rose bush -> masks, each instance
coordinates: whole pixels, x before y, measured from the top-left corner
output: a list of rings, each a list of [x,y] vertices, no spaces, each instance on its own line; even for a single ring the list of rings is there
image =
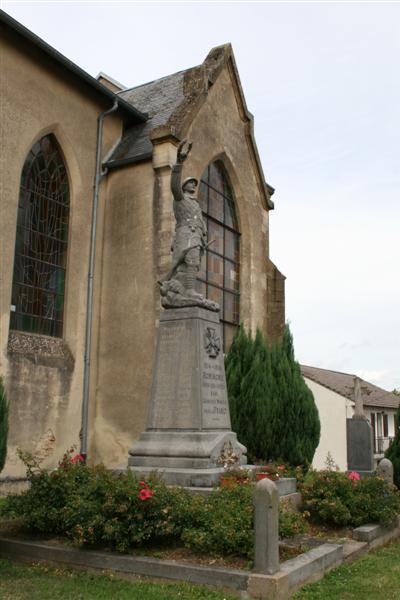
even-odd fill
[[[208,496],[192,495],[180,488],[170,488],[155,477],[140,481],[130,472],[115,474],[101,465],[89,466],[75,456],[72,449],[64,455],[56,470],[49,472],[42,470],[39,463],[31,455],[21,455],[27,467],[27,474],[31,484],[30,489],[22,494],[7,497],[1,512],[9,517],[19,517],[29,530],[46,534],[65,536],[79,546],[83,545],[113,548],[124,552],[132,548],[163,542],[169,544],[181,543],[195,551],[216,556],[233,555],[251,558],[253,554],[253,486],[236,484],[231,489],[225,488],[216,489]],[[304,518],[296,513],[289,514],[285,508],[280,515],[281,534],[288,537],[304,530]]]
[[[357,472],[352,472],[348,474],[330,470],[310,471],[303,482],[299,487],[303,500],[303,508],[310,513],[311,519],[317,522],[337,526],[358,526],[372,522],[386,524],[390,524],[400,512],[400,494],[393,486],[377,476],[371,476],[361,479]]]

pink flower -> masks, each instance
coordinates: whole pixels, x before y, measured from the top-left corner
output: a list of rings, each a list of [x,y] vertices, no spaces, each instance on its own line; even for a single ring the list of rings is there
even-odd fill
[[[80,454],[78,454],[71,458],[71,462],[72,464],[76,464],[80,462],[83,463],[84,463],[84,457]]]
[[[148,489],[143,489],[141,490],[140,491],[138,497],[141,501],[145,501],[151,498],[154,494],[154,492]]]
[[[284,471],[285,469],[285,465],[281,465],[276,468],[280,471]]]
[[[348,472],[347,476],[351,481],[356,482],[354,481],[359,481],[361,478],[359,473],[354,471],[353,471],[349,473]]]
[[[146,486],[146,483],[144,481],[140,481],[139,484],[141,486]]]

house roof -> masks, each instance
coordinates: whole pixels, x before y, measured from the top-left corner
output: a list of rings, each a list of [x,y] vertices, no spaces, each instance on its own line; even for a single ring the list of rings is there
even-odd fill
[[[2,10],[0,10],[0,23],[7,28],[20,36],[38,48],[54,61],[73,74],[82,82],[86,84],[104,98],[114,103],[117,98],[119,109],[124,117],[131,123],[138,123],[143,122],[147,119],[147,115],[143,112],[139,110],[131,103],[129,103],[106,87],[82,69],[24,26]]]
[[[145,123],[134,126],[125,132],[122,139],[107,162],[107,167],[112,168],[149,159],[152,155],[153,146],[152,139],[171,136],[179,140],[185,135],[186,129],[206,98],[211,87],[216,81],[224,66],[228,63],[233,74],[239,105],[243,120],[249,123],[249,136],[255,164],[259,174],[266,205],[271,210],[274,206],[271,197],[275,190],[265,180],[254,137],[253,126],[253,117],[247,108],[235,62],[231,45],[227,44],[212,49],[202,64],[118,93],[118,96],[139,109],[148,113],[150,119]]]
[[[303,376],[347,398],[354,402],[354,379],[356,375],[318,368],[309,366],[301,365],[301,371]],[[383,408],[392,408],[397,409],[400,404],[400,398],[394,394],[376,386],[360,378],[361,384],[361,394],[364,406]]]

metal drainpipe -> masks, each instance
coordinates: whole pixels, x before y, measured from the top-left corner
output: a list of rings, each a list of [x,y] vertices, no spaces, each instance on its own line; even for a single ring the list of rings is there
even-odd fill
[[[96,241],[97,231],[97,218],[100,184],[107,171],[102,171],[102,161],[101,157],[103,130],[103,124],[106,116],[116,111],[118,107],[118,100],[115,100],[113,107],[99,115],[97,121],[97,136],[96,159],[95,175],[93,187],[93,196],[91,230],[87,296],[86,315],[85,346],[84,361],[83,395],[82,408],[81,433],[81,444],[80,453],[86,463],[87,455],[88,427],[89,392],[90,386],[90,364],[93,312],[93,284],[95,260]]]

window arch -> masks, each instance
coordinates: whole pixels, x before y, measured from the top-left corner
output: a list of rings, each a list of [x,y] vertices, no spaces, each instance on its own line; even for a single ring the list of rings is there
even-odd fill
[[[67,172],[59,146],[54,136],[50,134],[43,137],[33,146],[27,157],[22,170],[18,209],[17,225],[12,292],[10,329],[43,334],[58,337],[62,337],[65,278],[67,253],[69,210],[69,188]]]
[[[215,240],[207,249],[203,257],[197,284],[198,290],[208,298],[219,303],[221,307],[221,319],[223,327],[224,350],[228,350],[239,323],[240,287],[239,271],[240,249],[240,236],[233,195],[227,174],[221,161],[216,161],[208,166],[201,178],[199,192],[199,199],[207,225],[208,241]]]

